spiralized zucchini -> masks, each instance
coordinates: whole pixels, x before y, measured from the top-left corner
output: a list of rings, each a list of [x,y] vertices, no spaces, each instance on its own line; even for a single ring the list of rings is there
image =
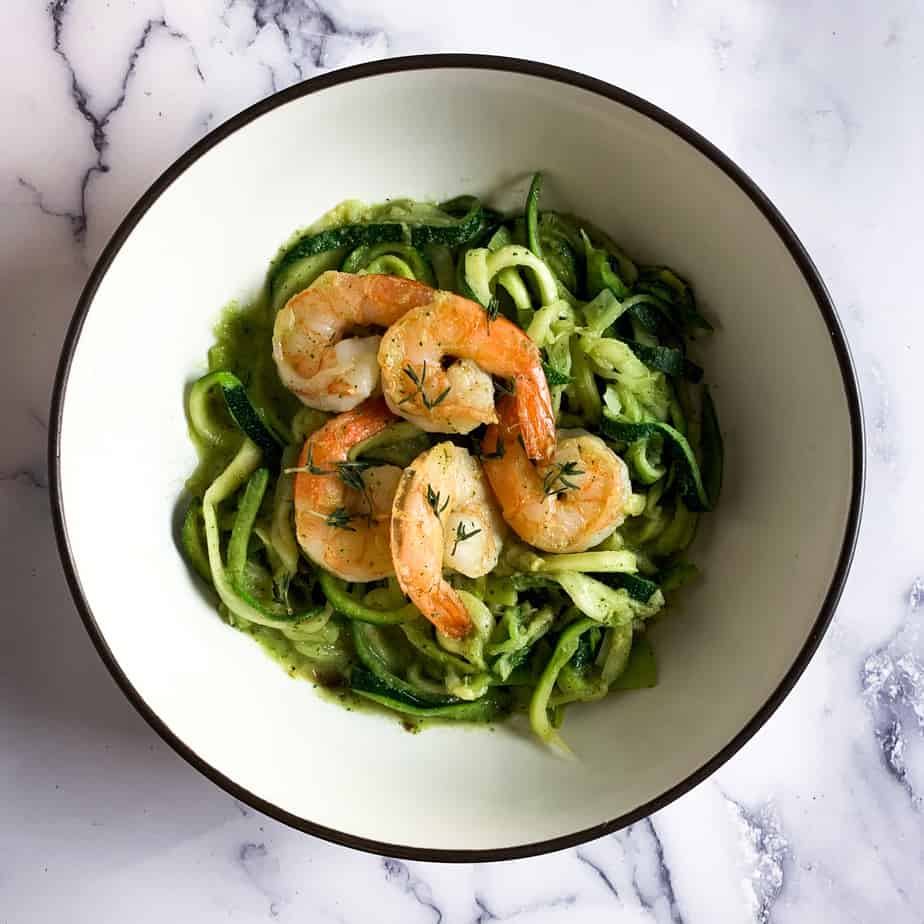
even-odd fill
[[[207,373],[187,390],[187,416],[201,462],[187,484],[191,499],[179,539],[192,571],[215,591],[220,613],[229,624],[252,635],[293,674],[403,715],[406,724],[429,718],[491,723],[511,712],[524,713],[540,740],[567,751],[558,729],[567,705],[601,699],[613,691],[649,687],[657,681],[656,663],[645,626],[665,610],[667,596],[699,573],[685,557],[702,513],[714,509],[722,483],[723,449],[716,411],[701,368],[687,356],[691,339],[713,330],[696,305],[691,285],[667,267],[637,265],[602,230],[575,216],[539,208],[543,177],[535,175],[521,214],[502,215],[468,195],[438,205],[398,199],[373,207],[347,201],[289,240],[270,265],[265,290],[251,306],[231,308],[217,329]],[[469,612],[474,629],[462,641],[442,636],[402,594],[394,579],[351,585],[322,570],[300,553],[294,529],[293,469],[304,441],[329,415],[302,407],[280,385],[269,353],[273,317],[286,300],[331,268],[345,272],[391,274],[457,292],[483,306],[487,323],[501,314],[521,326],[541,349],[559,427],[584,429],[602,437],[628,463],[632,484],[625,523],[597,547],[577,554],[546,554],[509,539],[495,572],[475,580],[448,574]],[[406,467],[437,438],[402,420],[352,451],[352,478],[361,477],[363,459]],[[482,436],[478,431],[459,440],[478,455]]]

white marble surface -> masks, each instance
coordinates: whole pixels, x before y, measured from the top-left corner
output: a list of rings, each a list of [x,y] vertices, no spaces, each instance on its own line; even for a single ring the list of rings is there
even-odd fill
[[[842,3],[832,0],[602,0],[577,4],[349,0],[91,0],[5,0],[0,6],[0,285],[4,331],[0,341],[0,577],[0,922],[300,921],[321,922],[703,922],[920,922],[924,913],[924,644],[924,560],[919,523],[924,494],[913,473],[924,457],[919,411],[921,204],[924,200],[924,7],[912,0]],[[156,737],[119,693],[90,644],[66,591],[52,536],[44,469],[50,382],[65,328],[90,266],[123,214],[160,171],[203,133],[254,100],[322,69],[382,56],[427,51],[476,51],[519,55],[571,66],[636,91],[688,121],[736,159],[773,198],[807,244],[839,304],[861,378],[869,437],[867,509],[857,558],[839,613],[815,660],[786,703],[750,744],[709,781],[649,820],[575,851],[507,864],[453,867],[385,860],[334,847],[277,824],[240,805],[195,772]]]

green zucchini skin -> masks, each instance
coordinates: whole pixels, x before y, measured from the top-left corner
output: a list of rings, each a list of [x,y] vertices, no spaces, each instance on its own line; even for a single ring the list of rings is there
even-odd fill
[[[350,224],[307,235],[299,239],[277,260],[270,273],[268,283],[271,293],[279,286],[280,281],[292,266],[304,259],[330,251],[347,250],[384,244],[408,243],[419,249],[434,245],[443,245],[453,248],[465,245],[483,232],[486,216],[478,199],[473,199],[469,205],[468,211],[453,224],[442,225],[407,225],[397,222],[367,223]]]
[[[339,268],[348,251],[344,248],[336,248],[288,261],[284,267],[271,269],[267,287],[269,293],[270,309],[274,316],[291,297],[309,287],[323,272]]]
[[[432,706],[451,705],[462,701],[448,694],[434,693],[420,689],[398,677],[390,669],[377,641],[376,627],[356,621],[351,625],[353,641],[357,657],[363,668],[391,689],[393,693],[414,700],[419,704]]]
[[[661,339],[673,336],[678,332],[671,309],[671,302],[658,296],[659,288],[654,293],[645,288],[629,287],[620,274],[618,258],[602,249],[594,248],[585,235],[585,252],[587,268],[587,286],[590,298],[607,288],[619,301],[627,301],[629,313],[643,329]]]
[[[642,328],[657,337],[662,338],[672,336],[674,331],[660,302],[651,296],[643,295],[632,296],[632,303],[628,310],[629,314],[639,323]]]
[[[244,489],[243,495],[238,505],[238,510],[228,545],[226,570],[231,583],[240,591],[247,561],[248,547],[253,529],[269,480],[269,470],[263,467],[256,470],[250,477]]]
[[[375,642],[375,628],[357,621],[353,625],[353,642],[360,664],[353,667],[350,682],[352,691],[399,712],[421,717],[449,718],[466,721],[490,721],[504,714],[509,704],[509,697],[502,691],[493,689],[478,699],[470,701],[446,694],[440,694],[422,690],[396,676],[388,667]]]
[[[509,697],[495,687],[478,700],[468,701],[457,699],[441,704],[434,704],[420,697],[414,692],[409,692],[395,687],[364,668],[354,666],[351,673],[351,690],[361,696],[397,712],[420,718],[434,718],[483,723],[495,721],[506,716],[510,710]]]
[[[402,243],[384,243],[379,245],[363,246],[355,249],[345,258],[340,268],[342,272],[357,273],[362,271],[373,272],[379,271],[377,264],[386,258],[395,258],[411,273],[405,278],[410,278],[432,287],[436,287],[436,279],[432,263],[425,253],[415,246]]]
[[[351,596],[346,590],[346,583],[323,569],[318,569],[318,582],[325,596],[335,612],[351,620],[378,625],[396,625],[419,618],[419,612],[412,604],[393,610],[378,610],[364,605]]]
[[[567,747],[561,740],[550,715],[549,703],[555,686],[562,671],[577,653],[582,634],[598,626],[593,619],[581,618],[568,625],[561,633],[532,693],[529,706],[529,714],[531,727],[538,738],[551,746],[555,746],[567,752]]]
[[[235,594],[246,605],[262,615],[267,624],[290,625],[307,622],[321,614],[323,607],[314,605],[303,611],[289,610],[276,601],[260,594],[245,580],[248,550],[255,523],[269,482],[270,474],[268,468],[262,467],[254,471],[247,482],[240,499],[227,550],[226,576]],[[234,605],[229,605],[230,612],[235,613]]]
[[[672,426],[664,422],[624,423],[604,417],[601,422],[601,428],[605,436],[615,441],[630,443],[659,433],[666,437],[676,448],[678,460],[681,466],[681,474],[679,489],[682,498],[688,509],[694,512],[707,512],[712,510],[717,497],[713,499],[708,496],[704,487],[700,468],[692,449],[684,436]]]
[[[669,306],[675,325],[685,332],[701,331],[712,332],[715,328],[697,309],[692,287],[671,269],[663,266],[647,266],[640,269],[639,278],[635,285],[635,291],[649,294],[659,300],[663,304]]]
[[[276,435],[265,421],[265,414],[261,413],[251,402],[241,381],[231,372],[220,370],[208,374],[197,381],[192,388],[206,390],[216,387],[220,387],[229,413],[241,432],[261,450],[268,467],[277,471],[284,442]]]
[[[655,582],[635,574],[614,572],[603,576],[597,574],[597,578],[616,588],[624,588],[633,599],[646,604],[659,589],[659,585]]]
[[[569,666],[578,671],[584,671],[590,667],[596,655],[603,630],[599,627],[594,627],[581,635],[576,652],[569,662]]]
[[[265,486],[259,463],[263,459],[260,450],[251,440],[245,439],[235,456],[206,492],[200,505],[204,543],[199,536],[195,541],[204,546],[208,557],[209,580],[227,611],[237,620],[273,628],[303,625],[322,613],[323,608],[311,606],[306,612],[297,612],[275,601],[258,598],[251,588],[245,586],[240,572],[234,575],[222,560],[222,554],[217,506],[244,488],[246,502],[239,507],[232,530],[232,539],[238,534],[236,542],[243,550],[253,525],[254,505],[261,499]],[[199,529],[197,510],[193,518],[188,518],[192,528]],[[190,560],[197,569],[203,566],[191,556]],[[186,547],[187,555],[191,547],[195,556],[195,546]]]
[[[250,438],[263,452],[269,464],[277,468],[281,449],[280,442],[263,422],[251,403],[243,386],[238,380],[231,383],[222,382],[222,389],[229,412],[244,434]]]
[[[206,582],[211,583],[212,578],[207,551],[203,537],[204,525],[201,500],[194,498],[187,509],[181,529],[181,545],[187,560],[197,574]]]
[[[682,377],[695,384],[702,380],[704,370],[687,359],[682,350],[660,346],[652,346],[623,338],[618,338],[628,345],[641,362],[653,370],[662,372],[673,377]]]

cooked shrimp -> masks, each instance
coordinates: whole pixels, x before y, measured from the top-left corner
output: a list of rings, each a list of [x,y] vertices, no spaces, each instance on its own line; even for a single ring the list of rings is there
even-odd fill
[[[520,429],[529,458],[546,460],[551,457],[555,444],[554,414],[538,347],[523,330],[504,318],[489,320],[483,308],[476,303],[449,292],[438,291],[430,303],[410,310],[384,334],[379,351],[383,392],[390,408],[427,431],[467,433],[480,424],[496,422],[491,374],[512,380]],[[451,357],[459,360],[445,368],[443,363]]]
[[[352,447],[376,434],[395,419],[380,398],[370,400],[353,410],[333,418],[308,438],[300,454],[294,489],[296,534],[300,545],[307,555],[320,566],[348,582],[366,582],[380,579],[393,573],[389,542],[389,524],[394,496],[401,474],[399,466],[384,465],[367,468],[342,468]],[[347,484],[347,479],[361,484],[363,489]]]
[[[356,275],[331,271],[324,273],[307,289],[293,296],[277,314],[273,334],[273,353],[281,381],[305,404],[321,410],[339,412],[350,410],[377,392],[379,385],[378,351],[381,336],[348,337],[354,330],[372,327],[388,327],[411,308],[427,303],[432,299],[434,290],[416,281],[385,275]]]
[[[440,632],[455,638],[463,637],[471,627],[471,620],[460,597],[443,576],[444,567],[474,577],[485,575],[496,566],[502,546],[503,523],[479,463],[464,449],[446,441],[424,452],[404,471],[393,504],[391,524],[391,548],[396,576],[403,591]]]
[[[581,430],[561,430],[558,435],[558,446],[550,462],[535,467],[519,442],[516,412],[509,399],[504,399],[498,406],[499,424],[489,428],[483,441],[484,469],[502,509],[504,519],[526,543],[548,552],[582,552],[603,541],[624,521],[626,504],[632,490],[627,466],[600,438]]]

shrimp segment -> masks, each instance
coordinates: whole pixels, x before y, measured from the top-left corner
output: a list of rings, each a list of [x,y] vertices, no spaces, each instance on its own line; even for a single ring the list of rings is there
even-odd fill
[[[306,405],[322,410],[337,412],[351,410],[379,389],[378,347],[381,339],[378,335],[345,339],[352,331],[367,327],[388,327],[410,309],[430,302],[434,290],[416,281],[385,275],[357,275],[329,271],[324,273],[307,289],[293,296],[276,316],[273,334],[273,353],[281,381]]]
[[[449,292],[437,291],[429,303],[410,310],[384,334],[379,351],[383,391],[390,408],[427,431],[468,433],[478,425],[497,421],[490,373],[513,381],[520,429],[529,458],[548,460],[555,449],[555,420],[539,349],[524,331],[503,317],[490,321],[481,305]],[[460,360],[444,369],[444,361],[451,357]]]
[[[389,525],[393,500],[401,474],[398,466],[384,465],[354,472],[362,480],[363,490],[347,485],[337,464],[346,462],[350,448],[378,433],[396,419],[380,398],[370,400],[353,410],[333,418],[308,438],[300,454],[294,489],[296,534],[300,545],[307,555],[319,565],[342,579],[353,582],[369,582],[393,574],[389,543]]]
[[[603,541],[624,521],[626,503],[631,493],[631,483],[626,465],[601,439],[583,431],[560,431],[558,445],[550,464],[534,466],[518,440],[519,429],[515,410],[508,398],[498,405],[499,424],[488,428],[482,448],[487,455],[498,453],[498,442],[502,447],[502,456],[483,459],[484,470],[501,505],[504,519],[524,541],[544,551],[561,553],[584,551]]]
[[[446,441],[424,452],[405,470],[395,495],[391,521],[391,546],[395,572],[402,590],[441,633],[456,638],[464,637],[471,628],[471,620],[461,598],[443,576],[444,566],[475,578],[487,573],[496,566],[502,546],[503,523],[480,466],[466,450]]]

